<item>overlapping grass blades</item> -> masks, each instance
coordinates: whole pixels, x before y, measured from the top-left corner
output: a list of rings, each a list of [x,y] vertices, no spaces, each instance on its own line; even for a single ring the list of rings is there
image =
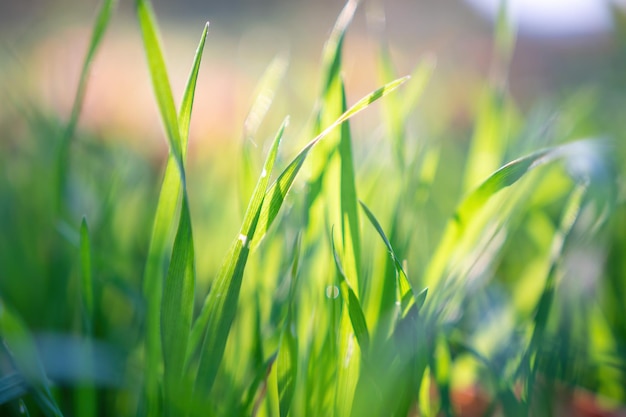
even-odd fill
[[[188,337],[192,321],[195,287],[195,272],[193,240],[189,207],[186,190],[184,166],[193,101],[200,63],[209,25],[203,31],[177,118],[154,15],[149,2],[138,0],[136,4],[138,17],[141,28],[153,86],[166,132],[170,151],[156,212],[144,276],[143,290],[147,305],[146,320],[145,413],[150,415],[159,411],[160,368],[164,368],[164,391],[170,405],[181,393],[184,365],[188,347]],[[162,264],[168,260],[167,252],[169,236],[176,226],[177,230],[172,250],[171,259],[165,283],[163,279]],[[182,195],[182,202],[178,222],[176,216]]]
[[[248,206],[239,234],[233,243],[215,280],[210,292],[206,298],[199,316],[193,326],[190,338],[190,345],[187,358],[187,362],[194,360],[194,356],[199,352],[198,367],[194,388],[195,393],[204,397],[208,396],[214,383],[223,356],[226,343],[237,308],[238,298],[244,271],[250,249],[250,242],[254,237],[262,204],[264,200],[280,142],[287,124],[287,118],[281,126],[275,138]]]
[[[510,162],[493,173],[473,191],[467,195],[457,207],[454,215],[447,225],[440,243],[435,252],[425,274],[425,284],[430,287],[436,285],[445,274],[447,263],[452,258],[458,244],[470,223],[491,197],[500,191],[514,184],[521,179],[530,171],[540,166],[565,157],[571,157],[585,153],[587,148],[580,145],[588,142],[578,141],[548,148],[538,151]]]
[[[255,248],[265,236],[269,228],[275,219],[279,212],[283,202],[295,179],[311,150],[325,137],[334,129],[369,106],[370,104],[392,92],[409,79],[408,75],[393,81],[374,91],[361,99],[346,111],[342,115],[323,131],[308,143],[296,156],[281,173],[274,183],[268,188],[259,216],[258,228],[252,240],[252,247]]]

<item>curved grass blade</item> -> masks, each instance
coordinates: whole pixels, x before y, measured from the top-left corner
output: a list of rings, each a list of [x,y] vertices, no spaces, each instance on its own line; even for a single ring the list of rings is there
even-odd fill
[[[457,208],[453,217],[448,223],[441,241],[427,269],[425,276],[425,285],[432,288],[442,277],[445,271],[447,262],[459,242],[471,220],[484,206],[491,197],[499,191],[514,184],[528,173],[537,167],[551,162],[565,156],[573,156],[585,151],[586,145],[589,141],[581,140],[541,150],[515,160],[505,165],[496,171],[462,201]]]
[[[46,374],[40,361],[35,342],[25,324],[17,314],[8,308],[0,298],[0,336],[12,357],[16,368],[28,386],[28,388],[38,405],[46,416],[55,417],[62,417],[62,414],[49,388]]]
[[[236,313],[239,293],[248,256],[250,242],[254,236],[262,204],[265,197],[269,180],[278,152],[278,148],[288,121],[286,118],[278,131],[267,157],[256,187],[251,198],[238,236],[235,240],[206,299],[201,312],[192,329],[188,357],[188,361],[200,347],[200,357],[194,390],[199,396],[206,397],[211,390],[221,362],[229,332]]]
[[[96,18],[88,48],[81,71],[78,85],[74,99],[69,120],[63,132],[59,146],[57,156],[57,185],[57,189],[55,195],[58,198],[57,203],[57,211],[59,211],[66,180],[66,171],[68,163],[68,158],[69,146],[77,125],[85,96],[88,78],[92,63],[98,48],[100,45],[110,21],[118,0],[103,0]]]
[[[282,204],[304,162],[312,148],[322,139],[338,126],[347,120],[366,108],[372,103],[380,98],[385,96],[396,89],[410,78],[407,76],[395,80],[374,91],[360,100],[304,147],[284,170],[273,184],[268,189],[260,213],[256,232],[251,245],[252,249],[255,249],[266,234],[281,208]]]

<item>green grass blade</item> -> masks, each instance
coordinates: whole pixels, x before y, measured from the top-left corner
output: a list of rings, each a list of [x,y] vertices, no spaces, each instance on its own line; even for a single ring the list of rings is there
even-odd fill
[[[394,263],[397,275],[397,283],[393,282],[394,287],[398,290],[389,293],[393,294],[396,293],[401,303],[401,317],[404,318],[412,307],[416,302],[415,294],[400,261],[396,255],[390,242],[380,224],[369,208],[361,201],[360,204],[368,219],[375,229],[383,241]],[[381,299],[380,314],[382,315],[389,311],[395,304],[396,300],[395,299]]]
[[[80,248],[81,270],[81,295],[83,310],[83,320],[86,334],[91,335],[93,330],[94,312],[94,295],[91,260],[91,245],[87,222],[83,216],[80,229]]]
[[[192,230],[190,215],[187,199],[183,199],[179,225],[173,248],[171,260],[164,288],[161,307],[162,346],[164,366],[164,385],[166,393],[166,403],[172,403],[181,396],[183,373],[193,312],[195,284],[195,273],[194,252]],[[178,414],[172,410],[173,415]]]
[[[341,127],[339,147],[340,169],[340,191],[341,225],[345,277],[358,294],[361,285],[360,280],[361,242],[359,229],[358,202],[354,164],[352,152],[352,141],[349,123],[343,123]],[[347,107],[343,81],[339,83],[341,106],[342,111],[345,111]]]
[[[156,21],[152,7],[148,0],[136,0],[136,10],[140,26],[154,92],[166,133],[167,138],[170,149],[178,166],[182,183],[185,183],[183,160],[183,154],[181,136],[178,125],[177,114],[171,89],[157,28]]]
[[[103,0],[97,15],[95,23],[92,31],[87,53],[83,62],[78,85],[74,98],[69,120],[63,132],[59,146],[57,157],[57,190],[55,194],[58,198],[57,205],[57,211],[60,209],[60,205],[65,185],[68,160],[69,145],[75,131],[83,104],[90,70],[96,53],[101,43],[116,6],[118,0]]]
[[[333,256],[340,280],[340,293],[348,312],[353,332],[358,342],[364,357],[366,357],[369,348],[370,340],[369,333],[364,313],[359,300],[353,288],[348,281],[338,253],[335,246],[333,237],[331,243]]]
[[[341,51],[346,31],[352,20],[360,0],[348,0],[341,12],[329,37],[325,44],[322,54],[322,69],[323,73],[326,77],[322,86],[323,96],[328,92],[332,85],[339,75],[341,67]]]
[[[17,370],[25,381],[38,405],[46,416],[53,417],[62,417],[62,414],[49,388],[46,374],[40,361],[35,342],[22,319],[0,300],[0,337],[11,355]]]
[[[84,345],[86,361],[83,366],[87,369],[93,370],[93,353],[91,337],[93,336],[93,330],[95,321],[94,312],[94,293],[92,273],[91,248],[90,236],[86,219],[83,217],[80,229],[80,238],[81,282],[81,298],[82,312],[84,327],[84,333],[89,338],[85,340]],[[93,384],[88,381],[84,381],[82,385],[77,388],[77,392],[75,396],[76,414],[83,416],[95,416],[97,413],[97,397]]]
[[[206,299],[201,312],[192,329],[189,358],[201,347],[200,354],[200,359],[195,386],[195,392],[201,396],[207,396],[211,389],[221,362],[229,332],[236,313],[239,293],[248,256],[250,242],[254,236],[259,214],[265,195],[282,136],[287,123],[287,118],[280,127],[270,150],[247,209],[239,235],[235,240]]]
[[[209,23],[207,22],[201,36],[200,41],[197,47],[192,67],[188,79],[178,114],[178,124],[181,143],[181,149],[183,163],[186,158],[190,124],[193,105],[195,94],[198,75],[209,27]]]
[[[144,275],[143,286],[143,294],[147,304],[146,319],[146,355],[145,378],[147,402],[146,414],[150,415],[158,413],[157,399],[158,395],[158,381],[163,362],[163,354],[161,348],[161,314],[164,274],[163,266],[169,261],[167,251],[174,230],[179,229],[182,219],[176,219],[178,205],[181,198],[183,187],[177,161],[171,148],[163,179],[152,229]],[[192,108],[198,74],[208,29],[208,23],[203,30],[183,97],[178,117],[178,126],[182,148],[182,158],[185,159]],[[148,13],[146,25],[151,26],[152,17],[147,10],[144,14]]]
[[[281,208],[283,202],[303,164],[312,148],[322,139],[338,126],[344,122],[369,106],[370,104],[392,92],[409,79],[409,77],[403,77],[389,83],[371,93],[360,100],[304,147],[289,164],[279,176],[277,180],[268,188],[259,217],[257,229],[251,245],[253,249],[257,247],[260,242],[266,234]]]

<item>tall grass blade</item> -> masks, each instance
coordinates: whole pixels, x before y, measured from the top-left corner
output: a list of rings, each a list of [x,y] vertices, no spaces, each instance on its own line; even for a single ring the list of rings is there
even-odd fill
[[[257,247],[260,242],[266,234],[281,208],[284,200],[309,153],[317,143],[338,126],[361,111],[380,98],[385,96],[396,89],[402,84],[407,81],[410,77],[404,77],[393,81],[378,89],[363,98],[344,113],[340,117],[306,145],[296,156],[282,172],[277,179],[268,189],[260,213],[256,232],[251,245],[253,249]]]
[[[89,370],[94,370],[92,342],[93,332],[95,322],[94,311],[94,292],[92,272],[91,253],[92,252],[89,232],[86,219],[83,217],[80,229],[80,237],[81,283],[81,302],[84,333],[87,337],[84,342],[85,355],[86,359],[82,366]],[[84,381],[77,389],[75,397],[76,411],[77,415],[86,416],[95,416],[97,413],[97,401],[96,392],[92,383],[88,381]]]
[[[338,253],[335,244],[333,236],[331,243],[335,264],[340,280],[340,293],[348,312],[353,332],[359,344],[363,356],[366,357],[369,350],[370,340],[369,333],[364,313],[356,293],[348,281]]]
[[[86,219],[83,216],[80,229],[80,249],[81,271],[81,296],[83,312],[83,317],[84,329],[87,335],[91,335],[93,331],[94,319],[94,294],[91,259],[91,245],[88,227]]]
[[[174,400],[181,397],[183,373],[193,312],[195,285],[195,273],[194,252],[192,230],[190,215],[187,199],[183,199],[178,229],[173,248],[171,260],[164,288],[161,307],[162,346],[164,366],[164,386],[166,393],[166,403],[172,404]],[[171,414],[176,415],[177,411],[171,410]]]
[[[14,312],[0,299],[0,339],[2,339],[12,358],[15,367],[26,383],[37,404],[45,415],[49,417],[62,417],[62,414],[50,390],[45,372],[39,358],[35,342],[22,319]]]
[[[162,183],[153,224],[147,259],[144,272],[143,289],[144,298],[147,304],[145,319],[146,323],[146,334],[145,347],[146,351],[145,382],[147,405],[146,414],[150,415],[158,413],[159,377],[163,364],[163,353],[161,349],[161,314],[164,279],[164,265],[170,260],[167,252],[172,234],[177,229],[190,240],[187,244],[180,243],[187,251],[182,257],[189,257],[188,262],[193,262],[192,247],[191,230],[183,231],[190,219],[183,219],[182,215],[189,216],[181,211],[181,218],[176,219],[178,204],[184,191],[184,186],[176,157],[173,149],[170,145],[170,152]],[[184,161],[186,155],[189,129],[194,97],[202,55],[208,31],[208,23],[204,29],[200,39],[181,104],[177,121],[174,125],[163,116],[166,125],[176,129],[181,147],[181,157]],[[144,38],[147,42],[152,40],[150,62],[164,64],[156,37],[156,30],[149,4],[142,4],[141,9],[142,26],[145,32]],[[154,79],[162,81],[161,90],[156,89],[157,81],[154,81],[156,94],[165,89],[161,100],[167,108],[173,107],[165,67],[158,67],[150,73]],[[193,306],[185,306],[186,310]],[[186,288],[192,287],[187,283]],[[185,279],[191,279],[190,275]]]
[[[250,242],[254,236],[259,217],[260,210],[265,197],[270,177],[287,121],[287,118],[281,126],[275,138],[252,196],[238,236],[235,240],[205,301],[201,312],[192,329],[190,347],[188,354],[188,360],[200,349],[200,356],[195,385],[195,393],[201,396],[207,396],[211,390],[221,362],[229,332],[236,313],[239,293],[248,256]]]
[[[56,191],[54,194],[57,198],[57,213],[60,209],[66,180],[66,171],[68,164],[68,157],[69,147],[71,140],[74,135],[82,107],[86,91],[89,74],[95,55],[101,43],[116,6],[118,0],[103,0],[99,9],[94,26],[92,31],[87,53],[83,62],[78,85],[74,98],[69,120],[63,132],[59,145],[57,156],[57,178]]]

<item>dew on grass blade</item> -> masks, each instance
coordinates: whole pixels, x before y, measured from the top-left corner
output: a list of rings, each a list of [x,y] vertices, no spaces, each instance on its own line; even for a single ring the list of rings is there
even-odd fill
[[[339,295],[339,287],[335,285],[327,285],[325,293],[326,293],[326,297],[330,299],[336,299]]]

